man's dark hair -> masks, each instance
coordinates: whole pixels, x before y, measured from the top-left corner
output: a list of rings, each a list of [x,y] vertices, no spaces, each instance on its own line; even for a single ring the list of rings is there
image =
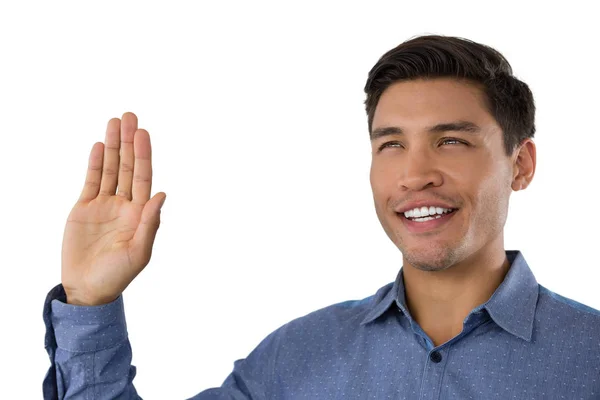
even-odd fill
[[[535,131],[534,117],[535,107],[532,92],[526,84],[513,76],[511,66],[501,53],[491,47],[462,38],[438,35],[427,35],[413,38],[400,44],[383,55],[370,71],[364,90],[367,95],[365,103],[368,120],[369,136],[372,132],[372,124],[375,110],[381,95],[391,84],[401,81],[442,77],[451,77],[479,84],[487,99],[487,108],[503,131],[506,155],[511,155],[524,139],[533,138]]]

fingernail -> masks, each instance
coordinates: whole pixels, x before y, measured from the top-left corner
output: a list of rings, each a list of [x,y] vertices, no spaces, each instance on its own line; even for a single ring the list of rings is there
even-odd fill
[[[163,206],[166,200],[166,197],[164,197],[160,204],[159,208],[160,210]]]

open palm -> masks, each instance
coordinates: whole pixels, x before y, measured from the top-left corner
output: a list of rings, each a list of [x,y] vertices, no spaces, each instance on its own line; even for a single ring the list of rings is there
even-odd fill
[[[100,142],[94,144],[90,154],[85,185],[79,199],[69,214],[64,232],[62,252],[62,282],[69,304],[92,305],[106,304],[117,298],[150,261],[154,241],[160,222],[160,209],[167,194],[160,192],[150,199],[152,180],[151,146],[148,132],[137,128],[137,117],[132,113],[124,113],[121,120],[114,118],[109,121],[104,144]]]

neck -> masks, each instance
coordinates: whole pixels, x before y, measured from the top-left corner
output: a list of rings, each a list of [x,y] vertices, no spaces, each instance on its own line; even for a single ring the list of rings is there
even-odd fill
[[[433,340],[436,346],[447,341],[461,332],[464,320],[471,310],[487,301],[502,282],[510,266],[503,247],[503,237],[498,237],[498,243],[493,243],[464,260],[442,271],[424,271],[417,269],[409,264],[404,260],[403,276],[405,288],[406,303],[412,317],[419,325]]]

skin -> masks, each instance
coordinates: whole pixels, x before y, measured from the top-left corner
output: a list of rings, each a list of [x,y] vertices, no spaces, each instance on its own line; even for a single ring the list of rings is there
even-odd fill
[[[108,123],[104,143],[95,143],[90,153],[85,183],[81,194],[68,217],[64,232],[62,252],[62,282],[69,304],[88,306],[102,305],[114,301],[150,261],[153,245],[160,222],[160,210],[167,194],[160,192],[151,197],[152,175],[151,143],[149,133],[143,129],[139,129],[136,114],[124,113],[121,120],[113,117]]]
[[[401,127],[402,133],[371,139],[372,159],[370,177],[376,213],[387,235],[402,253],[407,306],[411,315],[438,347],[460,333],[466,316],[476,307],[487,301],[502,282],[510,266],[505,254],[503,230],[507,218],[509,199],[512,192],[525,189],[533,179],[536,162],[536,147],[531,139],[524,140],[509,156],[505,153],[502,130],[485,106],[485,94],[477,84],[450,78],[396,82],[384,91],[375,110],[372,131],[384,127]],[[438,228],[418,234],[409,232],[394,209],[418,200],[438,200],[459,209],[448,222]],[[437,124],[469,120],[480,128],[477,134],[455,130],[432,133],[427,128]],[[384,142],[389,144],[380,151]]]

